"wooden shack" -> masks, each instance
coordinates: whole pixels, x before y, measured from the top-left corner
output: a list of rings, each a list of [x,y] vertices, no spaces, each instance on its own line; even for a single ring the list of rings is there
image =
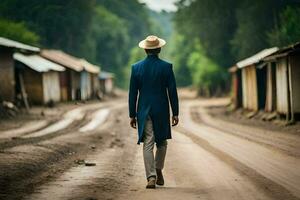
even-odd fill
[[[241,69],[242,75],[242,85],[243,95],[242,93],[243,99],[243,108],[254,111],[258,111],[260,109],[265,108],[266,92],[266,68],[257,68],[261,63],[263,58],[272,54],[278,50],[277,46],[272,48],[265,49],[252,56],[241,61],[236,64],[239,69]]]
[[[17,88],[20,90],[23,86],[25,91],[28,101],[33,104],[46,104],[50,103],[59,102],[61,99],[60,84],[59,73],[65,71],[65,68],[55,63],[49,61],[43,58],[38,55],[27,55],[19,53],[15,53],[13,56],[16,62],[16,73],[18,81]]]
[[[0,88],[0,101],[4,100],[7,101],[15,101],[16,97],[15,85],[16,85],[14,64],[13,53],[17,51],[21,51],[30,53],[39,52],[40,49],[36,47],[31,46],[18,42],[11,40],[6,38],[0,37],[0,83],[1,81]]]
[[[97,92],[97,88],[98,86],[94,81],[94,77],[99,75],[100,69],[100,68],[94,65],[83,59],[81,59],[81,62],[84,69],[81,73],[81,81],[80,85],[81,91],[81,100],[86,100],[91,99],[94,93]]]
[[[101,73],[99,75],[100,89],[103,95],[109,95],[107,96],[113,95],[114,85],[114,74],[112,73],[107,72],[103,71],[101,71]]]
[[[274,71],[275,75],[276,84],[274,84],[276,89],[275,88],[276,98],[276,110],[278,113],[285,114],[288,120],[294,121],[294,115],[300,113],[300,53],[300,43],[297,43],[283,48],[271,55],[265,58],[266,62],[274,63],[275,69]]]
[[[84,69],[81,62],[78,58],[74,57],[59,50],[47,50],[45,49],[41,51],[41,56],[45,58],[66,68],[64,72],[60,74],[60,78],[61,96],[63,101],[72,100],[80,100],[81,98],[81,73]]]

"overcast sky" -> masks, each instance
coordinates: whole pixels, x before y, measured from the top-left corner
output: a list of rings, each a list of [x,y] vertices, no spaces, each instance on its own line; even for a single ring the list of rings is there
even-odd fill
[[[175,7],[174,3],[179,0],[139,0],[139,1],[147,4],[149,8],[150,8],[156,11],[166,10],[167,11],[176,11],[176,5]]]

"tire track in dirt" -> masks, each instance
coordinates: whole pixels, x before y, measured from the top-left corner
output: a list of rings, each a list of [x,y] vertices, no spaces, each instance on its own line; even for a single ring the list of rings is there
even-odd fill
[[[136,146],[135,135],[128,135],[130,131],[127,121],[121,120],[121,118],[127,117],[127,113],[124,108],[120,109],[120,105],[109,118],[108,122],[106,122],[106,127],[100,128],[109,131],[109,135],[110,141],[104,148],[98,149],[88,155],[84,158],[86,161],[96,163],[96,166],[91,167],[87,167],[83,165],[77,165],[70,168],[56,178],[41,186],[36,188],[34,193],[24,199],[58,199],[79,199],[114,199],[120,191],[128,187],[127,178],[132,177],[132,166],[134,166],[134,159],[131,158],[135,156]],[[99,128],[94,131],[99,131]]]
[[[27,137],[19,137],[13,140],[7,141],[0,143],[0,151],[17,146],[29,144],[32,144],[47,140],[52,139],[61,135],[71,134],[75,132],[79,129],[87,124],[91,119],[91,117],[95,111],[95,109],[105,109],[103,108],[111,109],[115,107],[122,106],[123,104],[118,103],[118,106],[114,106],[112,102],[108,102],[100,105],[91,105],[82,109],[84,109],[84,114],[82,120],[75,120],[73,121],[62,129],[56,131],[51,128],[54,131],[47,131],[48,127],[39,131],[37,135],[36,136],[34,132],[32,137],[30,137],[31,134],[25,136]],[[62,121],[65,123],[64,119],[56,123],[54,123],[54,126],[57,126],[57,123],[61,123]],[[43,132],[43,130],[46,130],[43,135],[38,136],[40,132]]]
[[[206,108],[202,108],[201,106],[192,106],[191,110],[191,114],[194,121],[212,127],[221,131],[226,131],[226,133],[260,144],[268,147],[280,152],[291,156],[300,157],[300,137],[291,134],[285,135],[281,133],[273,132],[274,131],[263,130],[252,127],[236,124],[218,119],[212,117],[207,113]]]
[[[297,171],[300,172],[299,166],[295,163],[300,161],[287,155],[280,155],[266,148],[255,143],[237,138],[229,134],[224,133],[219,130],[203,125],[198,125],[193,122],[190,116],[191,108],[188,104],[183,106],[183,121],[178,129],[180,132],[184,133],[191,138],[198,144],[205,149],[213,153],[226,163],[234,168],[240,173],[249,177],[256,184],[265,189],[265,192],[271,197],[275,199],[299,199],[299,187],[297,186],[300,182]]]

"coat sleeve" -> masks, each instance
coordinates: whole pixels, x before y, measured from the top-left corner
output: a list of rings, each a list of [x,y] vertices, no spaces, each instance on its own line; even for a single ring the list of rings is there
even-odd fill
[[[129,93],[129,97],[128,101],[129,107],[129,117],[132,118],[136,117],[136,107],[138,91],[137,82],[135,77],[134,74],[133,65],[132,67],[130,80]]]
[[[172,64],[169,68],[168,78],[167,87],[168,92],[169,96],[169,98],[172,110],[173,116],[178,116],[179,112],[178,97],[176,85],[176,82],[174,74]]]

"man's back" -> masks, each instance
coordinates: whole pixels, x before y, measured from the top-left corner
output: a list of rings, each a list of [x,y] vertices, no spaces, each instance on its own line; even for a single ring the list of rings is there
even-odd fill
[[[133,65],[131,75],[129,95],[129,105],[130,117],[137,117],[138,121],[139,140],[138,143],[141,142],[144,128],[144,123],[148,115],[152,118],[154,126],[155,137],[158,144],[162,139],[171,139],[170,123],[169,100],[173,112],[173,116],[178,116],[178,99],[175,79],[171,64],[158,58],[158,55],[148,55],[147,58]]]
[[[139,102],[142,101],[150,106],[152,106],[148,104],[154,104],[153,106],[160,101],[167,101],[167,93],[168,79],[170,76],[172,66],[171,64],[160,59],[155,55],[150,55],[145,59],[137,63],[138,64],[133,65],[133,69],[134,77],[138,83],[139,97]]]

